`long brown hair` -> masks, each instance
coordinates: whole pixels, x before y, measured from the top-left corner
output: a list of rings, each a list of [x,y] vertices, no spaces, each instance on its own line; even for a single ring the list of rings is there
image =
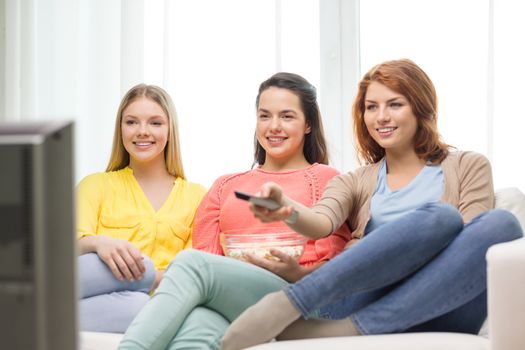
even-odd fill
[[[122,124],[123,112],[132,102],[142,97],[150,99],[161,107],[168,117],[169,129],[168,141],[165,148],[164,153],[165,161],[167,170],[171,175],[185,179],[179,142],[178,124],[176,111],[173,103],[168,93],[160,87],[152,85],[140,84],[131,88],[122,99],[117,114],[111,155],[106,170],[108,172],[122,169],[129,165],[130,157],[123,144],[121,124]]]
[[[311,164],[315,163],[328,164],[329,158],[320,111],[317,101],[317,96],[315,87],[302,77],[292,73],[281,72],[275,74],[271,77],[260,84],[259,91],[256,100],[256,110],[258,107],[261,93],[271,87],[275,87],[288,90],[299,97],[303,114],[304,112],[306,124],[310,127],[311,131],[305,137],[303,151],[306,160]],[[265,164],[266,152],[257,139],[256,134],[254,137],[254,164]]]
[[[450,146],[443,142],[437,128],[437,117],[438,113],[437,96],[434,85],[426,73],[412,61],[407,59],[399,59],[385,62],[375,66],[365,74],[359,84],[357,95],[354,101],[352,111],[354,132],[356,136],[358,156],[364,163],[376,163],[385,156],[385,151],[370,135],[364,122],[365,100],[368,87],[373,82],[377,82],[402,95],[407,99],[417,120],[418,125],[414,142],[416,154],[421,158],[433,164],[440,164],[447,155]]]

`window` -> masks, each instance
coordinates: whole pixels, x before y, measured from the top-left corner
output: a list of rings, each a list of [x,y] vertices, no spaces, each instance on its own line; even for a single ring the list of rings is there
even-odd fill
[[[202,0],[181,2],[145,1],[145,45],[144,62],[146,82],[163,86],[173,98],[179,118],[181,142],[185,170],[190,180],[209,186],[220,175],[249,169],[253,159],[253,132],[255,128],[255,101],[259,84],[277,71],[290,71],[302,75],[314,85],[318,84],[319,72],[318,1],[285,1]]]
[[[410,58],[430,76],[437,90],[439,107],[438,116],[439,129],[446,142],[463,150],[474,150],[488,155],[487,143],[488,127],[487,90],[488,66],[488,1],[469,0],[465,1],[427,1],[401,0],[393,2],[386,0],[361,1],[361,70],[363,74],[376,64],[391,59]]]
[[[365,72],[374,65],[388,59],[411,58],[427,72],[436,86],[439,102],[439,127],[445,142],[464,150],[473,150],[486,155],[492,163],[496,188],[516,186],[525,191],[525,179],[518,169],[524,168],[514,155],[525,146],[521,132],[525,127],[525,117],[516,103],[522,99],[520,82],[524,81],[525,74],[518,68],[525,59],[525,50],[520,43],[519,33],[524,33],[525,25],[521,20],[525,7],[522,3],[487,0],[443,1],[429,1],[401,0],[393,2],[385,0],[360,1],[361,59],[361,71]]]

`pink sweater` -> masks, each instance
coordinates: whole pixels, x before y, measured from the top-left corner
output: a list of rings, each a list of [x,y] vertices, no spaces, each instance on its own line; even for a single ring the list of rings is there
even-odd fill
[[[219,239],[219,234],[224,231],[249,229],[255,232],[261,228],[267,231],[269,227],[284,228],[287,226],[283,222],[263,223],[254,217],[249,208],[249,203],[238,199],[234,195],[234,190],[250,193],[256,193],[264,182],[272,181],[282,186],[287,196],[310,207],[320,199],[327,182],[340,173],[335,169],[325,165],[316,163],[304,169],[282,172],[267,172],[258,168],[245,172],[227,175],[218,178],[201,202],[196,214],[193,230],[193,247],[214,254],[224,255]],[[341,251],[351,236],[346,223],[332,235],[315,241],[308,241],[306,248],[300,260],[300,264],[308,266],[324,260],[330,259]]]

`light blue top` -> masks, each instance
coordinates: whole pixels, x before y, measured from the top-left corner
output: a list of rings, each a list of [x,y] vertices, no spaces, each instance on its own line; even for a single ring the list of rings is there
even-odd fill
[[[386,172],[387,168],[385,159],[381,162],[376,189],[371,200],[371,218],[365,230],[365,234],[369,233],[381,225],[396,219],[407,213],[408,213],[427,203],[439,201],[442,196],[444,185],[444,179],[441,165],[426,165],[414,179],[407,185],[396,191],[392,191],[388,186]]]

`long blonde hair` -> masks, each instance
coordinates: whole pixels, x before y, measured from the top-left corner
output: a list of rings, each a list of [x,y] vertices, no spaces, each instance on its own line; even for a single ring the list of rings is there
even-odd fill
[[[178,124],[176,111],[171,98],[166,91],[159,87],[152,85],[140,84],[131,88],[122,99],[117,114],[111,155],[105,172],[118,170],[122,169],[129,165],[130,157],[123,144],[121,124],[122,124],[123,112],[133,101],[143,97],[147,98],[155,102],[161,107],[168,117],[169,129],[168,141],[166,145],[164,153],[166,168],[171,175],[185,179],[179,142]]]

